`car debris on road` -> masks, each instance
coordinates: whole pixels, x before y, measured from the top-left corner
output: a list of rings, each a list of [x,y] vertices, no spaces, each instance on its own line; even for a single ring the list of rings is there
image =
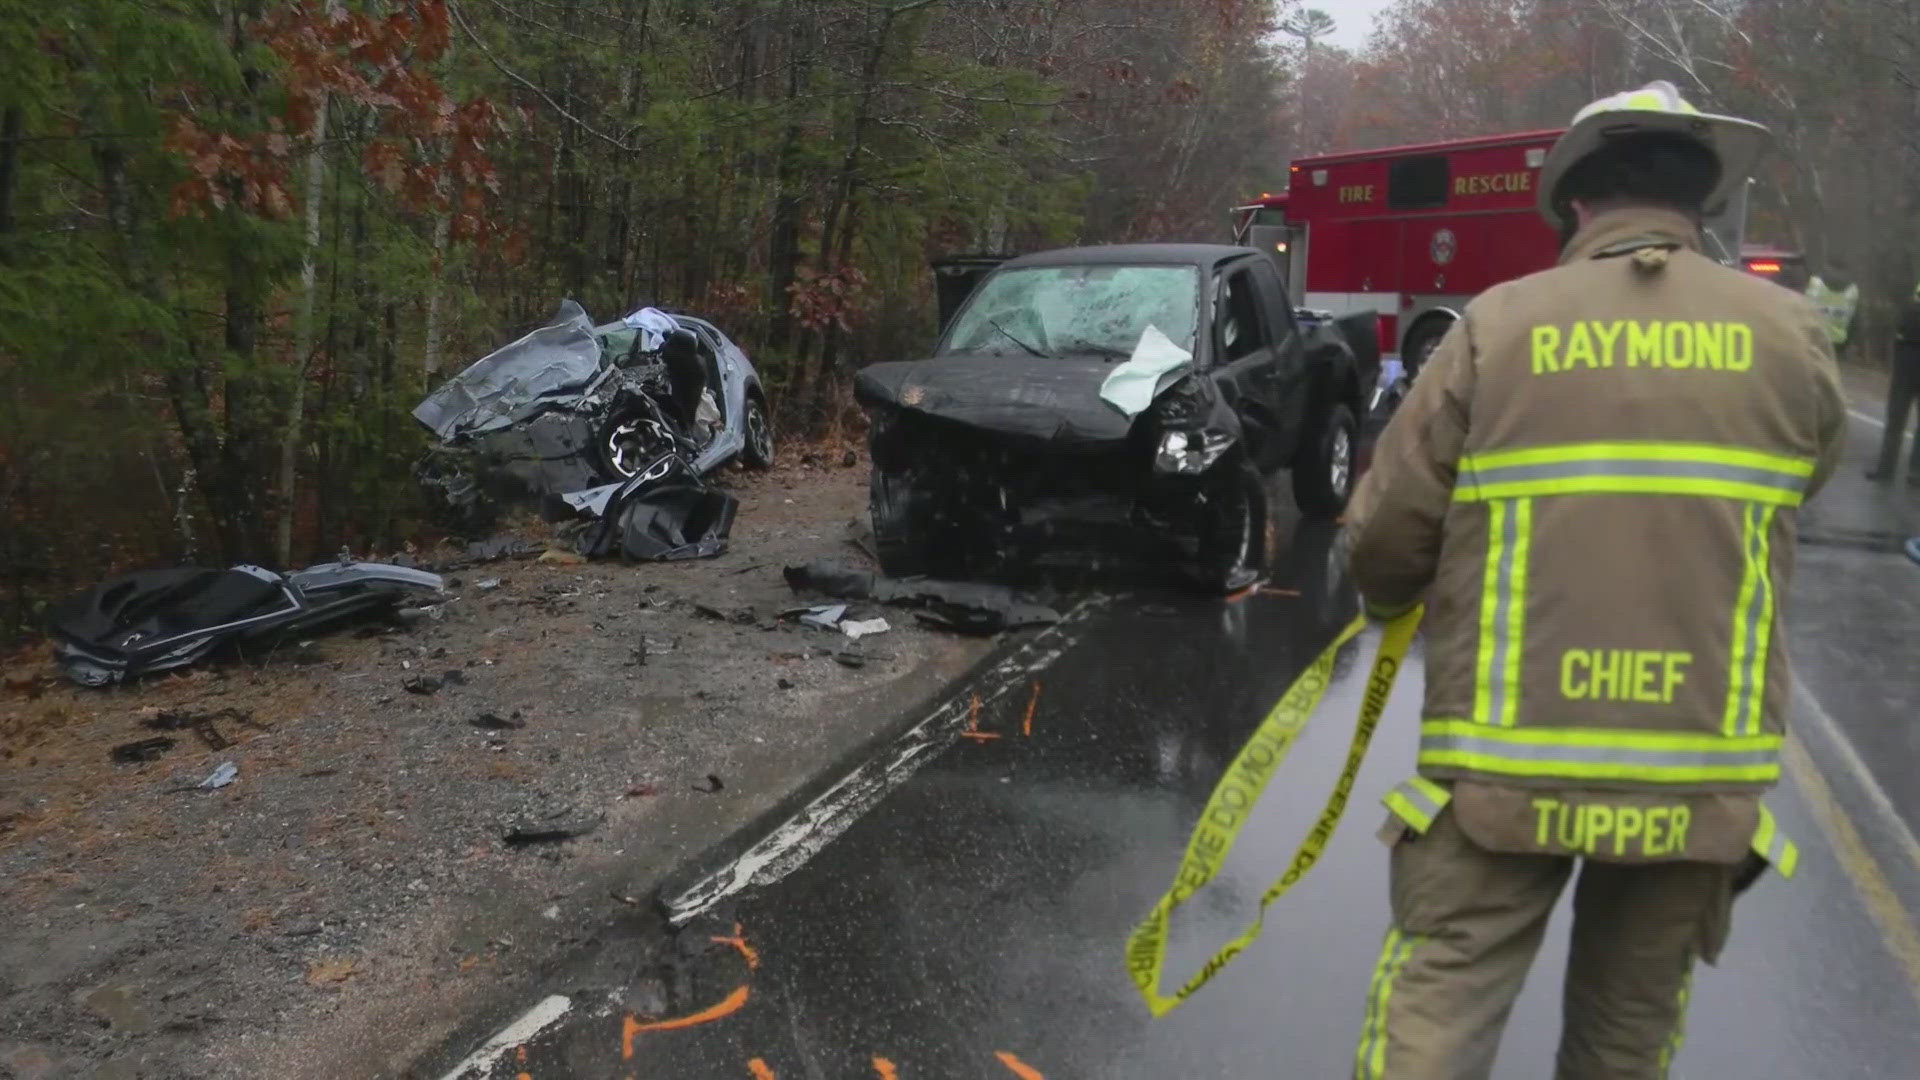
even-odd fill
[[[415,408],[414,415],[438,440],[416,473],[463,529],[485,525],[502,502],[531,502],[552,521],[589,521],[577,547],[583,555],[648,560],[710,557],[725,551],[738,500],[708,484],[707,477],[735,460],[760,469],[773,465],[772,430],[759,375],[743,351],[715,326],[692,316],[643,307],[619,322],[596,326],[579,303],[565,299],[550,322],[479,360],[438,388]]]
[[[404,601],[420,595],[445,593],[445,581],[438,575],[389,564],[343,561],[282,575],[250,564],[223,570],[196,568],[136,572],[116,577],[56,608],[49,622],[57,661],[66,677],[84,686],[100,686],[193,664],[220,648],[316,630],[355,617],[395,612]]]
[[[214,772],[196,785],[199,790],[216,790],[228,786],[237,779],[239,771],[237,764],[229,761],[222,764],[216,768]]]
[[[605,821],[604,814],[586,814],[569,804],[548,808],[529,808],[505,823],[500,834],[504,842],[515,847],[569,840],[588,834],[598,829]]]
[[[156,760],[170,750],[176,745],[176,739],[164,736],[157,736],[115,745],[110,751],[110,759],[119,764],[139,764]]]
[[[1028,598],[1008,587],[984,583],[947,581],[925,578],[897,579],[835,563],[823,562],[785,568],[784,577],[795,592],[814,592],[840,599],[874,601],[882,604],[923,609],[916,614],[921,622],[956,632],[987,635],[1024,627],[1050,625],[1061,620],[1058,610]]]

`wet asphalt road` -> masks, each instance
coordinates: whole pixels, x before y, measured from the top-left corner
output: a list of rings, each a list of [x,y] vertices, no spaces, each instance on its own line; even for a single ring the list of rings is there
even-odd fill
[[[1265,937],[1172,1016],[1152,1022],[1127,979],[1122,950],[1129,930],[1170,882],[1191,825],[1222,768],[1272,701],[1352,613],[1350,597],[1327,573],[1325,530],[1295,535],[1271,589],[1237,603],[1128,599],[1100,601],[1062,632],[1058,657],[965,723],[950,724],[951,743],[785,879],[726,901],[679,934],[666,969],[643,962],[637,944],[552,983],[567,1010],[541,1032],[526,1024],[483,1075],[503,1077],[1014,1078],[1346,1077],[1386,914],[1378,795],[1411,771],[1420,684],[1414,663],[1397,689],[1345,824],[1320,868],[1271,912]],[[1808,522],[1791,612],[1804,691],[1795,719],[1804,747],[1771,804],[1804,853],[1796,880],[1765,879],[1739,903],[1730,955],[1699,978],[1677,1077],[1912,1079],[1920,1074],[1920,847],[1920,682],[1910,641],[1920,626],[1920,570],[1875,539],[1915,532],[1920,493],[1869,486],[1858,475],[1877,430],[1857,422],[1857,452]],[[1224,874],[1176,916],[1168,965],[1170,986],[1248,921],[1253,902],[1320,806],[1345,747],[1372,643],[1348,652],[1320,712],[1253,816]],[[1508,1030],[1497,1078],[1550,1076],[1567,920],[1564,904]]]

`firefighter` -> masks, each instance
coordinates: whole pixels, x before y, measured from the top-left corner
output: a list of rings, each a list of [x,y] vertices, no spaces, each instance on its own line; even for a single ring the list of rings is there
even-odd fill
[[[1858,284],[1852,277],[1844,258],[1836,255],[1831,259],[1826,273],[1812,276],[1804,293],[1822,316],[1829,340],[1836,354],[1844,357],[1857,327],[1860,291]]]
[[[1590,103],[1548,154],[1540,180],[1540,211],[1567,237],[1558,267],[1490,289],[1468,306],[1383,434],[1375,462],[1356,494],[1342,541],[1370,615],[1387,619],[1425,603],[1425,690],[1417,774],[1387,795],[1391,924],[1372,981],[1354,1073],[1360,1078],[1483,1078],[1558,897],[1578,868],[1557,1080],[1661,1078],[1679,1046],[1694,963],[1716,961],[1728,934],[1733,896],[1769,866],[1789,875],[1798,856],[1760,800],[1777,781],[1790,688],[1782,618],[1798,507],[1830,477],[1841,451],[1845,409],[1825,323],[1811,304],[1700,254],[1702,219],[1742,183],[1770,138],[1759,124],[1698,112],[1666,82]]]
[[[1920,285],[1916,285],[1914,294],[1903,305],[1898,318],[1885,426],[1877,465],[1866,474],[1871,481],[1884,481],[1892,477],[1909,418],[1920,396]],[[1920,431],[1917,431],[1908,471],[1908,485],[1920,486]]]

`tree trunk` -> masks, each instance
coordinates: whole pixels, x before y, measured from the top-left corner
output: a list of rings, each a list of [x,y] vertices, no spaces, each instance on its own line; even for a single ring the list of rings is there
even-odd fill
[[[423,386],[430,386],[440,366],[440,356],[443,344],[443,327],[445,292],[446,262],[450,247],[451,212],[449,206],[443,205],[436,208],[434,215],[432,274],[429,284],[422,377]]]
[[[12,229],[12,202],[18,174],[18,156],[23,124],[23,111],[18,105],[7,106],[0,118],[0,236],[6,236]],[[5,252],[0,250],[0,259],[5,259]]]
[[[775,355],[783,356],[791,345],[793,324],[790,291],[797,278],[802,201],[800,187],[800,150],[803,133],[799,120],[798,98],[806,83],[807,63],[801,51],[803,31],[800,20],[795,19],[789,41],[787,104],[791,117],[783,137],[776,174],[776,196],[770,241],[767,303],[772,313],[767,345]]]
[[[305,234],[299,307],[295,319],[293,361],[294,382],[288,414],[280,445],[275,555],[281,567],[291,566],[293,525],[296,512],[297,464],[303,426],[308,372],[314,349],[314,319],[318,280],[317,256],[321,238],[322,209],[326,164],[325,141],[330,95],[323,94],[318,104],[307,159]]]
[[[860,160],[865,151],[865,135],[871,122],[880,72],[891,40],[892,30],[900,9],[889,7],[881,20],[863,68],[860,100],[836,183],[834,198],[828,208],[822,233],[821,272],[835,274],[848,259],[855,236],[855,197],[861,183]],[[825,420],[829,413],[836,380],[833,366],[837,358],[836,332],[831,325],[822,332],[822,354],[818,370],[807,382],[811,392],[811,420]]]

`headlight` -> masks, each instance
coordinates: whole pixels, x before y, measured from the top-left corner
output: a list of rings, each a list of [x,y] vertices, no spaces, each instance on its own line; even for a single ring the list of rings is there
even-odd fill
[[[1211,467],[1234,444],[1234,436],[1228,433],[1211,430],[1191,431],[1174,430],[1163,433],[1155,458],[1155,469],[1161,472],[1189,475],[1202,473]]]

